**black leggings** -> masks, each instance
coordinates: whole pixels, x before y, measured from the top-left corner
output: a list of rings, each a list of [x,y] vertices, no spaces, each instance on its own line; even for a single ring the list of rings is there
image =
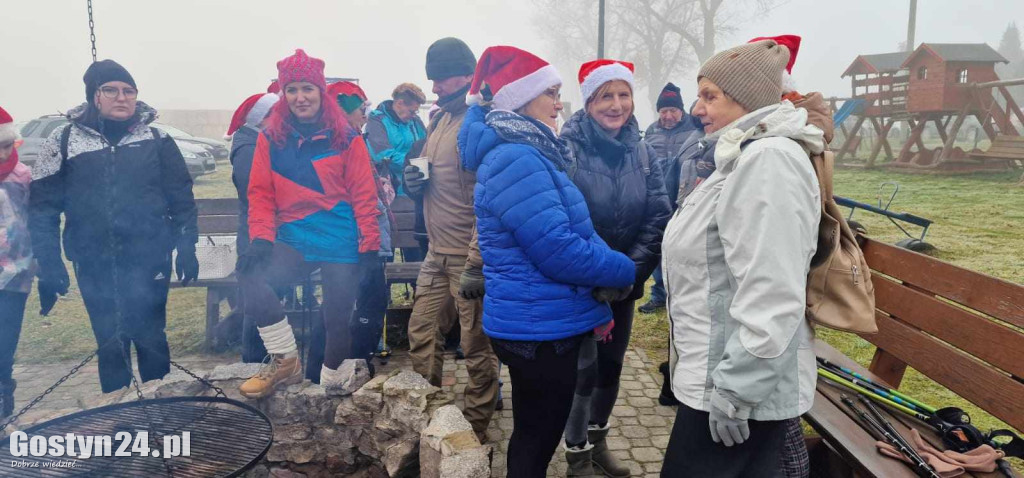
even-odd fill
[[[627,300],[611,304],[613,317],[615,322],[610,343],[597,344],[589,337],[583,342],[578,365],[578,377],[571,414],[566,425],[565,436],[567,443],[574,445],[586,443],[589,423],[603,425],[608,422],[618,395],[620,378],[625,354],[629,343],[634,313],[635,300]]]
[[[744,443],[730,447],[712,440],[709,428],[709,413],[679,405],[676,418],[666,452],[661,474],[663,478],[710,476],[725,478],[781,478],[780,462],[786,431],[787,421],[749,421],[750,437]]]
[[[386,312],[390,291],[386,284],[383,259],[360,263],[360,276],[358,297],[356,303],[356,309],[351,321],[352,341],[351,357],[371,360],[382,337],[383,323]]]
[[[548,465],[559,443],[571,408],[576,379],[576,370],[579,348],[578,341],[574,347],[560,355],[555,352],[555,348],[549,341],[539,344],[533,359],[528,359],[506,350],[499,345],[493,347],[497,356],[509,369],[512,387],[513,419],[513,432],[509,441],[507,459],[507,476],[511,478],[542,478],[546,476]]]
[[[15,355],[20,335],[28,293],[14,292],[0,290],[0,384],[11,382]]]
[[[323,296],[321,307],[326,338],[324,349],[324,363],[328,368],[335,369],[350,355],[350,335],[349,326],[358,287],[358,265],[322,262],[307,262],[299,251],[281,242],[275,242],[269,262],[260,270],[240,278],[245,298],[245,313],[251,316],[258,327],[265,327],[285,320],[284,310],[274,289],[299,283],[318,267],[321,271]]]

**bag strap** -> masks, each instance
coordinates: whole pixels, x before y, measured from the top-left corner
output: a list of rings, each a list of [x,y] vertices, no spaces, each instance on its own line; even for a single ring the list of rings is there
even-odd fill
[[[832,201],[834,192],[833,187],[834,157],[831,151],[825,151],[819,154],[809,156],[818,180],[822,203]]]
[[[62,131],[60,139],[60,150],[61,158],[62,162],[66,161],[68,157],[69,140],[71,131],[73,124],[69,123]]]

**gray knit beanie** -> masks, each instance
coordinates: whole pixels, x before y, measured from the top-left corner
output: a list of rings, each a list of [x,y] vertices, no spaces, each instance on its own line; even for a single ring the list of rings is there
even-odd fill
[[[764,40],[741,45],[718,53],[702,65],[697,79],[705,77],[716,85],[748,111],[754,111],[781,101],[782,91],[782,74],[791,55],[787,47],[778,44],[773,40]]]

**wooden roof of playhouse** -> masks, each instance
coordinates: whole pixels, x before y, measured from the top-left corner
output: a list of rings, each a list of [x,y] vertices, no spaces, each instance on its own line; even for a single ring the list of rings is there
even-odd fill
[[[911,52],[896,52],[890,53],[864,55],[859,55],[841,76],[842,79],[848,76],[866,74],[878,74],[898,71]]]
[[[910,54],[900,66],[907,69],[911,64],[928,55],[938,59],[943,62],[1003,63],[1009,63],[1006,59],[990,46],[984,43],[974,44],[953,44],[931,43],[923,43]]]
[[[869,74],[877,75],[896,72],[907,68],[910,63],[918,60],[924,55],[930,55],[944,62],[1008,63],[1008,61],[989,45],[984,43],[972,44],[923,43],[912,52],[899,52],[864,55],[859,55],[844,72],[841,77]]]

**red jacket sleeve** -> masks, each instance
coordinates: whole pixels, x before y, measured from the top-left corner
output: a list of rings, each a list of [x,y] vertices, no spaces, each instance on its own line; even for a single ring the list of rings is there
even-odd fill
[[[252,164],[247,192],[249,204],[249,213],[248,217],[250,240],[261,239],[274,242],[276,237],[276,210],[275,193],[270,163],[269,142],[265,134],[259,134]]]
[[[380,233],[377,218],[379,211],[377,207],[378,198],[377,189],[371,167],[369,152],[362,137],[355,137],[345,153],[346,157],[344,161],[344,183],[349,195],[349,200],[354,212],[360,234],[359,253],[379,251],[380,247]]]

